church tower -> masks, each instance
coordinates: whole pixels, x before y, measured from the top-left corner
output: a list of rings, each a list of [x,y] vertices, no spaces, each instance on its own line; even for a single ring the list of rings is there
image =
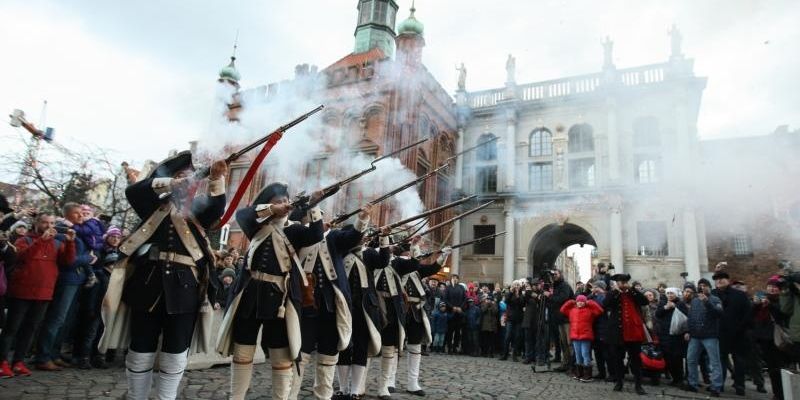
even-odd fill
[[[380,49],[387,57],[393,57],[395,48],[395,33],[394,29],[398,7],[397,3],[393,0],[359,0],[358,8],[359,12],[357,25],[355,33],[355,45],[354,52],[355,54],[367,52],[375,48]]]

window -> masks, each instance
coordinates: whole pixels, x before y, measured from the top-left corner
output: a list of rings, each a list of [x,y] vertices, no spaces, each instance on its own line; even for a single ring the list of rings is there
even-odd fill
[[[363,0],[360,5],[360,10],[359,25],[365,24],[369,22],[372,11],[372,0]]]
[[[737,234],[733,239],[733,247],[734,255],[739,256],[749,256],[753,254],[752,249],[752,244],[749,236],[745,234]]]
[[[313,187],[321,188],[324,183],[323,180],[326,175],[328,163],[328,158],[318,158],[314,159],[308,164],[306,177],[309,181],[313,182]]]
[[[229,200],[232,198],[239,185],[247,172],[248,166],[232,168],[231,167],[229,179],[229,182],[227,186],[227,192],[226,196]]]
[[[639,147],[658,146],[660,143],[660,134],[658,120],[653,117],[643,117],[636,120],[633,125],[634,139],[634,146]]]
[[[374,16],[373,21],[377,23],[387,23],[387,15],[388,3],[385,1],[379,0],[375,3]]]
[[[437,175],[437,185],[436,189],[437,195],[437,205],[440,206],[448,203],[450,198],[449,197],[450,193],[449,192],[449,183],[447,177],[443,175]]]
[[[428,203],[427,202],[428,193],[427,186],[427,180],[424,180],[418,184],[418,189],[421,202],[427,207]],[[429,171],[428,165],[427,161],[422,158],[418,158],[417,162],[416,173],[418,177],[426,175]]]
[[[495,238],[472,244],[473,250],[473,254],[490,255],[495,254]],[[473,225],[473,238],[475,239],[486,236],[495,234],[496,230],[495,225]]]
[[[497,191],[497,166],[485,166],[476,168],[476,191],[484,193],[495,192]]]
[[[529,156],[533,157],[544,156],[548,156],[552,154],[552,135],[550,131],[545,128],[536,128],[531,134],[529,140]]]
[[[497,159],[497,143],[495,140],[494,142],[481,146],[475,149],[476,153],[476,157],[478,161],[492,161]],[[490,140],[496,139],[494,135],[490,133],[487,133],[480,136],[476,144],[484,143]]]
[[[666,223],[661,221],[641,221],[637,223],[638,243],[638,255],[643,256],[668,256],[668,245]]]
[[[656,159],[651,157],[649,158],[640,158],[637,163],[637,168],[635,172],[636,176],[636,182],[643,184],[654,183],[658,182],[658,177],[657,172],[658,168],[658,163]]]
[[[587,124],[578,124],[571,127],[568,132],[568,149],[569,153],[578,152],[594,151],[593,131],[592,127]]]
[[[594,158],[588,158],[584,159],[569,160],[569,171],[570,187],[578,189],[594,187],[595,183],[595,173]]]
[[[552,190],[553,180],[552,163],[532,163],[529,167],[529,190],[535,192],[549,191]]]

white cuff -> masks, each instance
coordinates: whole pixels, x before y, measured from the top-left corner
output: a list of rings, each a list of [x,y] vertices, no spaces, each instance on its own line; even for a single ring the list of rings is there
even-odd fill
[[[389,247],[390,245],[390,240],[389,236],[383,236],[379,238],[380,243],[380,247],[382,248]]]
[[[154,178],[151,185],[152,188],[157,195],[168,193],[172,192],[171,186],[172,178]]]
[[[256,214],[257,216],[256,220],[259,224],[265,221],[273,215],[271,211],[271,204],[260,204],[255,207]]]
[[[416,245],[412,245],[410,249],[411,251],[412,256],[416,258],[417,257],[422,254],[422,252],[420,248],[420,246],[415,244]]]
[[[218,179],[214,180],[209,179],[208,184],[208,193],[210,197],[219,196],[225,194],[226,189],[225,180],[224,176]]]
[[[368,225],[370,221],[370,217],[368,215],[366,219],[364,219],[358,218],[356,221],[355,226],[354,224],[356,230],[360,232],[364,232],[368,227]]]
[[[443,253],[437,258],[436,262],[438,265],[443,266],[446,260],[447,256],[447,254]]]
[[[322,219],[322,213],[319,207],[316,206],[309,210],[308,215],[312,223],[318,221]]]

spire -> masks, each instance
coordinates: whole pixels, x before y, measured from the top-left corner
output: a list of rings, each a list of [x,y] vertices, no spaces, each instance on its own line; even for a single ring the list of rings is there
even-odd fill
[[[408,18],[400,23],[397,30],[398,35],[410,34],[423,35],[424,31],[424,26],[421,22],[416,19],[415,14],[416,9],[415,6],[415,0],[412,0],[412,5],[410,9],[410,14]]]
[[[235,66],[236,54],[238,47],[238,37],[239,33],[237,29],[236,37],[234,42],[232,54],[230,58],[230,63],[219,71],[219,82],[226,82],[238,88],[241,76]]]

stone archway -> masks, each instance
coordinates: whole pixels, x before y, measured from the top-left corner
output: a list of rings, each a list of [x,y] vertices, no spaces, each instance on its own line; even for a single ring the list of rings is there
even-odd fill
[[[530,243],[528,252],[529,276],[539,276],[545,264],[552,267],[560,254],[568,247],[575,244],[597,246],[594,237],[585,229],[581,226],[569,223],[560,224],[554,223],[542,228],[535,234]]]

